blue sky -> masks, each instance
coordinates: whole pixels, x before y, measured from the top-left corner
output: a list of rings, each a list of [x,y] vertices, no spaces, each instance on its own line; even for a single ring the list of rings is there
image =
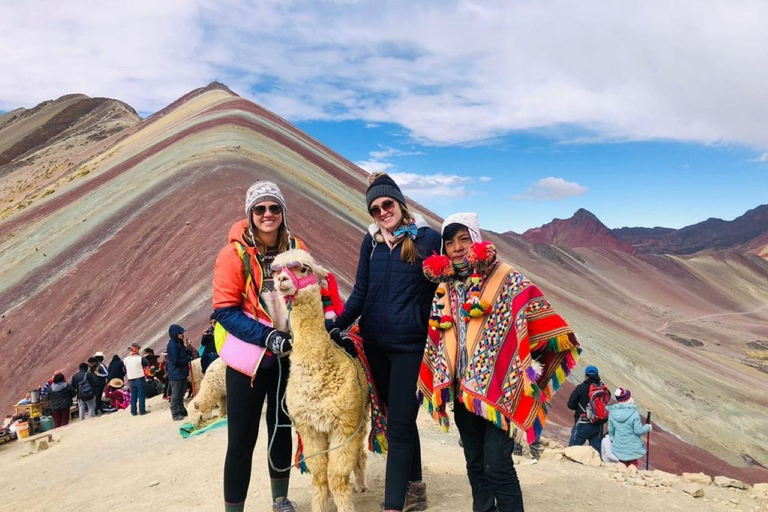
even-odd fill
[[[383,169],[402,179],[413,197],[443,216],[458,211],[478,211],[484,227],[498,231],[524,231],[558,218],[568,218],[579,208],[587,208],[611,228],[630,226],[661,226],[678,228],[713,217],[731,219],[760,204],[768,203],[768,164],[752,161],[755,151],[744,147],[672,142],[566,143],[541,134],[517,133],[498,139],[492,144],[470,147],[425,146],[415,143],[397,125],[375,125],[351,122],[299,122],[300,128],[354,162],[371,169]],[[538,194],[529,192],[533,184],[547,177],[560,177],[567,183],[578,183],[583,189],[570,196],[558,186],[540,189]],[[464,179],[435,194],[441,184],[428,181],[438,173]],[[416,174],[424,179],[405,176],[401,174]]]
[[[95,1],[22,0],[0,3],[0,19],[13,20],[0,35],[0,112],[76,92],[122,99],[144,114],[157,111],[188,91],[216,80],[287,119],[367,170],[386,170],[396,177],[406,192],[441,215],[465,209],[479,211],[484,228],[523,231],[586,207],[610,227],[639,226],[680,227],[712,217],[731,219],[768,200],[768,34],[762,21],[768,18],[768,4],[758,1],[601,2],[470,0],[368,2],[360,0],[295,0],[249,2],[237,0],[138,0],[125,5]]]

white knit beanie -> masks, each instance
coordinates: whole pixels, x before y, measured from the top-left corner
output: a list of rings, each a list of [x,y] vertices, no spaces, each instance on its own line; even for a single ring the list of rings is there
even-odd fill
[[[450,215],[442,222],[441,235],[445,232],[446,227],[452,224],[461,224],[467,228],[473,243],[477,243],[482,242],[482,237],[479,225],[478,214],[473,212],[467,212],[463,213],[458,213]]]
[[[281,207],[283,211],[283,217],[282,221],[286,228],[288,228],[287,219],[287,208],[285,200],[282,193],[279,188],[275,183],[268,181],[258,181],[249,188],[246,195],[245,208],[245,213],[248,219],[251,230],[254,229],[251,212],[252,208],[260,203],[267,201],[272,201],[278,203]]]

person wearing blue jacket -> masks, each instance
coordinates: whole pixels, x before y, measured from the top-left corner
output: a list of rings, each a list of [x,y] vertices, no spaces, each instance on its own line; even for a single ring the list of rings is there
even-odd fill
[[[170,407],[173,420],[178,422],[188,415],[183,402],[187,386],[187,381],[189,374],[189,363],[193,358],[191,345],[185,338],[184,334],[185,330],[180,326],[175,324],[170,326],[169,331],[169,340],[167,346],[167,364],[166,368],[168,385],[170,386],[171,394],[171,398]]]
[[[441,236],[418,215],[410,212],[400,188],[388,174],[379,172],[370,174],[366,198],[368,210],[374,221],[370,226],[361,245],[355,284],[352,293],[346,302],[344,311],[335,322],[329,322],[328,330],[339,339],[336,329],[345,330],[359,318],[360,333],[378,392],[387,407],[388,450],[384,504],[384,511],[425,510],[427,506],[426,487],[422,480],[420,444],[416,422],[418,407],[416,392],[418,374],[426,342],[431,303],[437,285],[423,277],[421,261],[441,249]]]
[[[632,465],[638,466],[639,461],[646,453],[646,448],[641,436],[652,430],[652,424],[643,425],[635,403],[630,390],[623,388],[618,388],[615,392],[616,404],[608,406],[609,414],[608,418],[609,434],[612,451],[616,458],[627,466]]]

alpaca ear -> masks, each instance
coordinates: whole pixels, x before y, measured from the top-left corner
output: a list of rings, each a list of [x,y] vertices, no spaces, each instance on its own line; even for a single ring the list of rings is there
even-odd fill
[[[315,264],[310,267],[315,275],[319,280],[326,280],[329,273],[329,271],[322,266]]]

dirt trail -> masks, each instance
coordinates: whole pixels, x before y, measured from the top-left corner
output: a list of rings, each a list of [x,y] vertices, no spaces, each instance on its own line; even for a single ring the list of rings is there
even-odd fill
[[[183,439],[178,433],[179,423],[172,422],[166,403],[153,398],[150,402],[151,415],[133,418],[126,411],[73,424],[55,432],[60,441],[45,451],[27,455],[24,444],[16,442],[0,446],[0,488],[2,492],[2,510],[10,512],[57,511],[82,511],[85,503],[88,509],[178,512],[194,510],[220,510],[222,501],[222,470],[227,436],[226,429],[216,429],[198,437]],[[560,509],[583,510],[692,512],[768,510],[766,502],[745,492],[707,487],[706,498],[695,500],[678,489],[637,487],[612,481],[610,469],[581,466],[577,463],[544,461],[532,466],[527,460],[517,465],[528,512],[547,512]],[[457,432],[443,433],[422,413],[420,420],[424,466],[430,501],[430,511],[467,512],[471,510],[471,498]],[[246,510],[262,512],[271,510],[265,448],[265,435],[261,435],[256,448],[253,473]],[[384,457],[370,456],[367,476],[369,492],[354,495],[357,511],[377,512],[383,493]],[[310,512],[311,477],[293,472],[291,484],[291,496],[300,512]],[[728,503],[728,499],[737,499],[739,504]]]

